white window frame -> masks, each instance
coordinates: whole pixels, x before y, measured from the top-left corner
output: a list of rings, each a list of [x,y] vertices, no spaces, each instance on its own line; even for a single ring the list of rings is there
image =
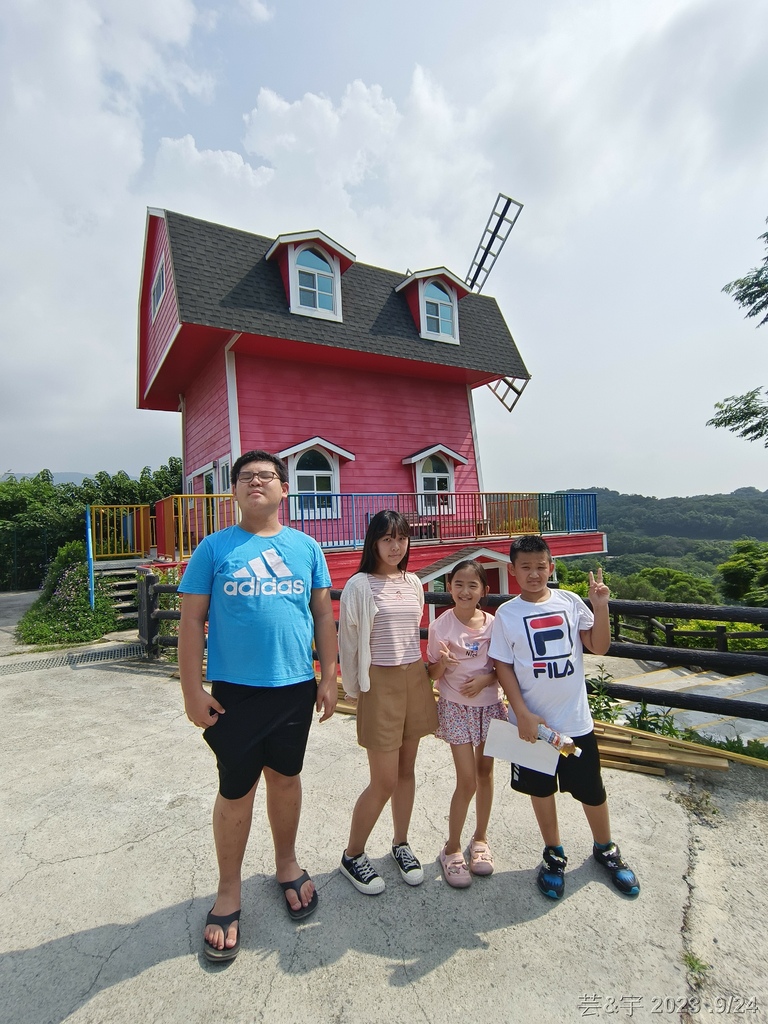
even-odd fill
[[[455,487],[454,471],[455,467],[454,460],[442,451],[436,451],[428,454],[414,464],[416,478],[417,500],[419,514],[423,516],[451,514],[455,514],[455,500],[453,494]],[[447,466],[448,486],[447,491],[432,490],[426,491],[424,485],[424,463],[435,456],[439,457]],[[444,502],[428,500],[432,498],[437,498],[444,494]],[[433,476],[435,473],[429,472],[427,476]]]
[[[150,297],[151,301],[151,321],[153,324],[159,310],[166,292],[166,284],[164,254],[163,254],[159,265],[153,280]],[[155,295],[159,284],[160,288],[159,295]]]
[[[340,467],[338,454],[319,444],[311,444],[287,456],[289,479],[289,515],[291,521],[326,519],[339,519],[341,515],[341,502],[339,497],[340,485]],[[331,480],[330,503],[327,508],[301,509],[298,487],[298,462],[306,453],[316,449],[331,465]],[[324,494],[322,492],[305,492],[310,493]]]
[[[228,455],[219,461],[218,469],[219,491],[220,494],[228,494],[232,491],[231,478],[231,456]]]
[[[458,309],[458,296],[454,287],[440,275],[418,280],[420,320],[421,327],[420,337],[426,340],[433,340],[448,344],[460,344]],[[439,285],[448,295],[452,306],[452,318],[453,334],[449,335],[441,332],[435,332],[427,330],[427,313],[426,306],[427,298],[425,293],[428,286],[434,282]]]
[[[342,322],[341,268],[339,258],[316,240],[310,240],[297,244],[291,243],[288,247],[288,256],[290,291],[290,312],[299,315],[334,321]],[[299,270],[306,270],[297,264],[297,257],[306,249],[316,249],[328,263],[332,271],[333,283],[333,310],[308,307],[300,304]]]

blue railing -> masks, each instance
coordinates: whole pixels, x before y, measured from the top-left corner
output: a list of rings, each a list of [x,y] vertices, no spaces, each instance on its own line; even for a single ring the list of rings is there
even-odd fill
[[[491,537],[509,537],[525,533],[570,533],[597,531],[597,507],[595,494],[503,492],[469,493],[437,492],[399,493],[388,492],[351,494],[313,492],[288,495],[281,508],[281,521],[311,535],[324,547],[361,547],[371,517],[380,510],[389,508],[401,512],[409,522],[413,541],[451,542],[458,541],[474,542]]]

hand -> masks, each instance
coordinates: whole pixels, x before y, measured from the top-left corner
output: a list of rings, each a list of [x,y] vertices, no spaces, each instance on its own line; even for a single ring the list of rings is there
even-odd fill
[[[496,674],[492,672],[473,677],[459,687],[459,691],[465,696],[470,697],[474,697],[478,695],[487,687],[494,684],[498,684]]]
[[[540,716],[526,710],[520,714],[516,714],[518,731],[521,740],[534,743],[538,740],[538,726],[540,723],[545,724],[545,720]]]
[[[188,719],[199,728],[205,729],[215,724],[218,720],[219,715],[225,713],[225,709],[201,685],[199,689],[185,696],[185,709]]]
[[[442,664],[444,669],[446,669],[452,664],[459,664],[458,660],[451,652],[449,647],[443,642],[440,643],[441,656],[439,660],[440,664]]]
[[[607,606],[610,595],[610,591],[607,585],[603,581],[602,567],[598,567],[596,578],[592,571],[589,572],[589,588],[588,595],[593,608],[597,607]]]
[[[329,719],[334,713],[338,696],[338,690],[337,681],[334,677],[333,679],[321,680],[318,686],[316,705],[316,710],[323,712],[319,720],[321,723]]]

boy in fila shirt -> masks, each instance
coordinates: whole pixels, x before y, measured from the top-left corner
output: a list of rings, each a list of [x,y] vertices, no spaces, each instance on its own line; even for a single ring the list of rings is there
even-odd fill
[[[607,800],[600,769],[600,760],[587,698],[583,664],[583,647],[598,655],[605,654],[610,644],[609,591],[602,578],[602,570],[589,574],[589,595],[593,611],[575,594],[547,587],[555,565],[544,538],[530,534],[516,539],[510,547],[510,570],[521,590],[519,597],[502,605],[495,616],[490,648],[499,681],[510,703],[510,720],[517,724],[520,739],[536,743],[539,723],[573,738],[582,756],[560,756],[554,776],[512,764],[512,788],[529,795],[545,846],[537,878],[538,887],[548,898],[561,899],[564,891],[564,874],[567,861],[560,837],[555,797],[556,791],[567,792],[581,802],[594,839],[593,856],[609,873],[616,888],[625,895],[636,896],[641,888],[635,874],[624,861],[612,837]]]

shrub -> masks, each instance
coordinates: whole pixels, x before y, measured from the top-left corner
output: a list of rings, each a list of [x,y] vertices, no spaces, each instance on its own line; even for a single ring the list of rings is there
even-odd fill
[[[42,588],[41,598],[46,602],[50,601],[53,596],[57,586],[67,569],[74,565],[86,563],[85,542],[76,540],[68,542],[60,547],[48,567]]]
[[[108,585],[99,579],[95,583],[95,607],[91,610],[89,598],[88,573],[86,564],[75,564],[65,568],[49,600],[43,594],[22,618],[17,627],[17,636],[21,642],[29,644],[48,644],[81,643],[95,640],[117,628],[117,620]]]

